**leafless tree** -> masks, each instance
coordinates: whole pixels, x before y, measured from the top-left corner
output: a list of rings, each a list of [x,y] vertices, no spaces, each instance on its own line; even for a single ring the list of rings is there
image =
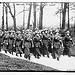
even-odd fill
[[[16,31],[16,14],[15,3],[13,3],[14,11],[14,16],[13,21],[14,19],[14,31]]]
[[[3,3],[2,14],[2,29],[4,32],[4,1]]]
[[[34,20],[33,27],[33,31],[36,27],[36,3],[33,3],[34,13]]]
[[[9,10],[9,12],[11,15],[13,19],[14,29],[15,32],[16,30],[16,14],[15,3],[13,3],[14,10],[14,14],[12,13],[9,3],[5,3]]]
[[[44,7],[42,3],[40,5],[40,10],[39,21],[39,29],[42,29],[43,25],[42,27],[43,17],[43,9]]]
[[[23,30],[25,26],[25,10],[24,12],[25,8],[25,3],[23,6],[23,12],[24,10],[23,15]]]
[[[70,24],[69,19],[69,3],[67,3],[68,11],[68,30],[70,27],[70,25],[69,22]]]
[[[64,7],[62,11],[62,29],[65,29],[65,25],[66,15],[67,3],[64,3]]]
[[[29,11],[28,20],[27,29],[29,29],[30,22],[31,14],[32,3],[30,3]]]
[[[6,29],[8,32],[8,10],[7,6],[5,6],[6,18]]]
[[[40,10],[39,21],[39,29],[42,29],[43,27],[43,10],[45,5],[46,7],[47,3],[43,3],[41,2],[40,6]]]

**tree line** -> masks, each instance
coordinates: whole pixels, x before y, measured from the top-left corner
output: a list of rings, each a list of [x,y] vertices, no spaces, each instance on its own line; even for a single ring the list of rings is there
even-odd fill
[[[37,27],[36,24],[36,16],[37,18],[36,13],[36,7],[39,6],[39,22],[38,25],[39,25],[38,28],[41,29],[43,28],[43,11],[44,7],[48,4],[46,3],[44,3],[40,2],[40,5],[39,5],[35,2],[31,2],[28,4],[29,6],[28,12],[29,10],[28,16],[27,29],[28,29],[30,24],[31,16],[32,5],[33,5],[33,9],[34,19],[33,26],[33,30]],[[5,27],[4,22],[4,17],[6,13],[6,30],[8,30],[8,14],[9,12],[13,20],[14,30],[15,32],[17,28],[16,23],[16,8],[15,10],[16,5],[20,5],[16,3],[13,3],[13,9],[14,13],[12,13],[10,3],[8,2],[1,2],[3,6],[2,9],[2,13],[3,11],[2,16],[2,29],[4,32],[4,25]],[[61,12],[59,12],[60,16],[60,27],[61,29],[65,29],[66,23],[66,14],[68,19],[67,29],[70,29],[70,23],[69,19],[70,21],[69,17],[69,13],[70,9],[69,11],[70,5],[70,3],[66,2],[64,3],[60,3],[61,7],[60,6],[60,10],[57,10]],[[24,13],[23,14],[23,28],[24,30],[25,18],[25,13]],[[23,3],[23,7],[24,6],[23,12],[25,12],[25,5],[24,4],[26,3]],[[4,11],[5,9],[5,13],[4,15]],[[68,15],[66,13],[67,11]],[[9,10],[9,11],[8,12],[8,10]],[[75,27],[74,28],[75,30]]]

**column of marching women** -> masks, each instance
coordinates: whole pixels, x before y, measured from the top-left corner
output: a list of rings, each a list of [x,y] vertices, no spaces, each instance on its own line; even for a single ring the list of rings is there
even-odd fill
[[[12,30],[8,31],[4,31],[0,30],[0,52],[1,50],[5,51],[6,54],[8,52],[13,55],[13,52],[17,53],[16,54],[17,57],[19,53],[21,58],[23,53],[25,58],[30,60],[31,58],[31,54],[36,58],[40,59],[41,56],[45,57],[46,55],[49,59],[51,57],[48,55],[52,54],[50,55],[54,58],[52,59],[57,59],[59,61],[60,56],[63,55],[68,55],[69,57],[71,56],[70,52],[70,48],[73,44],[71,36],[69,35],[70,33],[71,32],[67,31],[63,33],[64,34],[60,33],[60,30],[53,30],[49,29],[45,28],[47,29],[38,30],[38,28],[34,28],[36,29],[33,31],[30,29],[25,30],[21,31],[16,31],[16,32]]]

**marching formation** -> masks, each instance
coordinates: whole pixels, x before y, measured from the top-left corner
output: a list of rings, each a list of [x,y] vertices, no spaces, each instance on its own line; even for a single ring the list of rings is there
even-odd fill
[[[32,31],[32,29],[23,30],[22,32],[20,31],[16,31],[16,32],[11,30],[9,31],[1,31],[0,29],[0,51],[2,50],[6,51],[4,52],[7,53],[7,51],[11,54],[13,55],[13,52],[15,52],[17,57],[19,53],[20,54],[21,58],[23,53],[25,58],[30,60],[31,56],[32,53],[36,59],[37,57],[38,59],[42,56],[45,57],[45,55],[49,58],[50,58],[49,54],[52,54],[50,55],[54,58],[52,59],[57,59],[59,61],[60,56],[62,55],[66,55],[71,56],[70,52],[70,48],[73,44],[71,36],[68,34],[71,32],[67,31],[63,33],[64,34],[60,33],[60,30],[54,30],[48,29],[38,30],[36,27],[34,31]]]

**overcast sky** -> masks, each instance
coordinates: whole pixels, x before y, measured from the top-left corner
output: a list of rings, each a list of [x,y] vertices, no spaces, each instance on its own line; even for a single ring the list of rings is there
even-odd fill
[[[54,6],[49,6],[50,3],[46,3],[48,4],[44,7],[43,12],[43,26],[46,27],[55,27],[53,28],[59,27],[60,21],[60,15],[59,12],[56,16],[55,12],[59,9],[57,8],[60,8],[60,3],[56,3],[56,5]],[[23,25],[23,13],[21,13],[18,15],[17,15],[19,12],[23,10],[23,6],[21,5],[16,5],[16,16],[17,14],[16,19],[16,23],[18,27],[19,26]],[[12,26],[13,25],[13,21],[11,16],[9,12],[8,15],[8,19],[9,27],[11,25]],[[0,4],[0,26],[2,23],[2,4]],[[27,26],[28,17],[28,13],[30,12],[26,11],[25,12],[25,26]],[[36,11],[37,9],[37,14],[36,12],[37,17],[36,18],[38,24],[39,18],[39,7],[38,5]],[[32,8],[31,12],[32,10],[31,15],[31,20],[30,22],[32,25],[33,21],[33,6]],[[73,17],[74,17],[75,13],[73,13],[72,9],[70,12],[70,18]],[[11,4],[12,13],[13,11],[13,6],[11,2],[10,6]],[[27,5],[25,5],[25,9],[29,8],[29,6]],[[74,23],[74,19],[69,22],[73,24]],[[6,26],[6,21],[5,24]],[[5,16],[6,16],[6,15],[5,14]],[[66,21],[67,21],[67,20],[66,19]]]

